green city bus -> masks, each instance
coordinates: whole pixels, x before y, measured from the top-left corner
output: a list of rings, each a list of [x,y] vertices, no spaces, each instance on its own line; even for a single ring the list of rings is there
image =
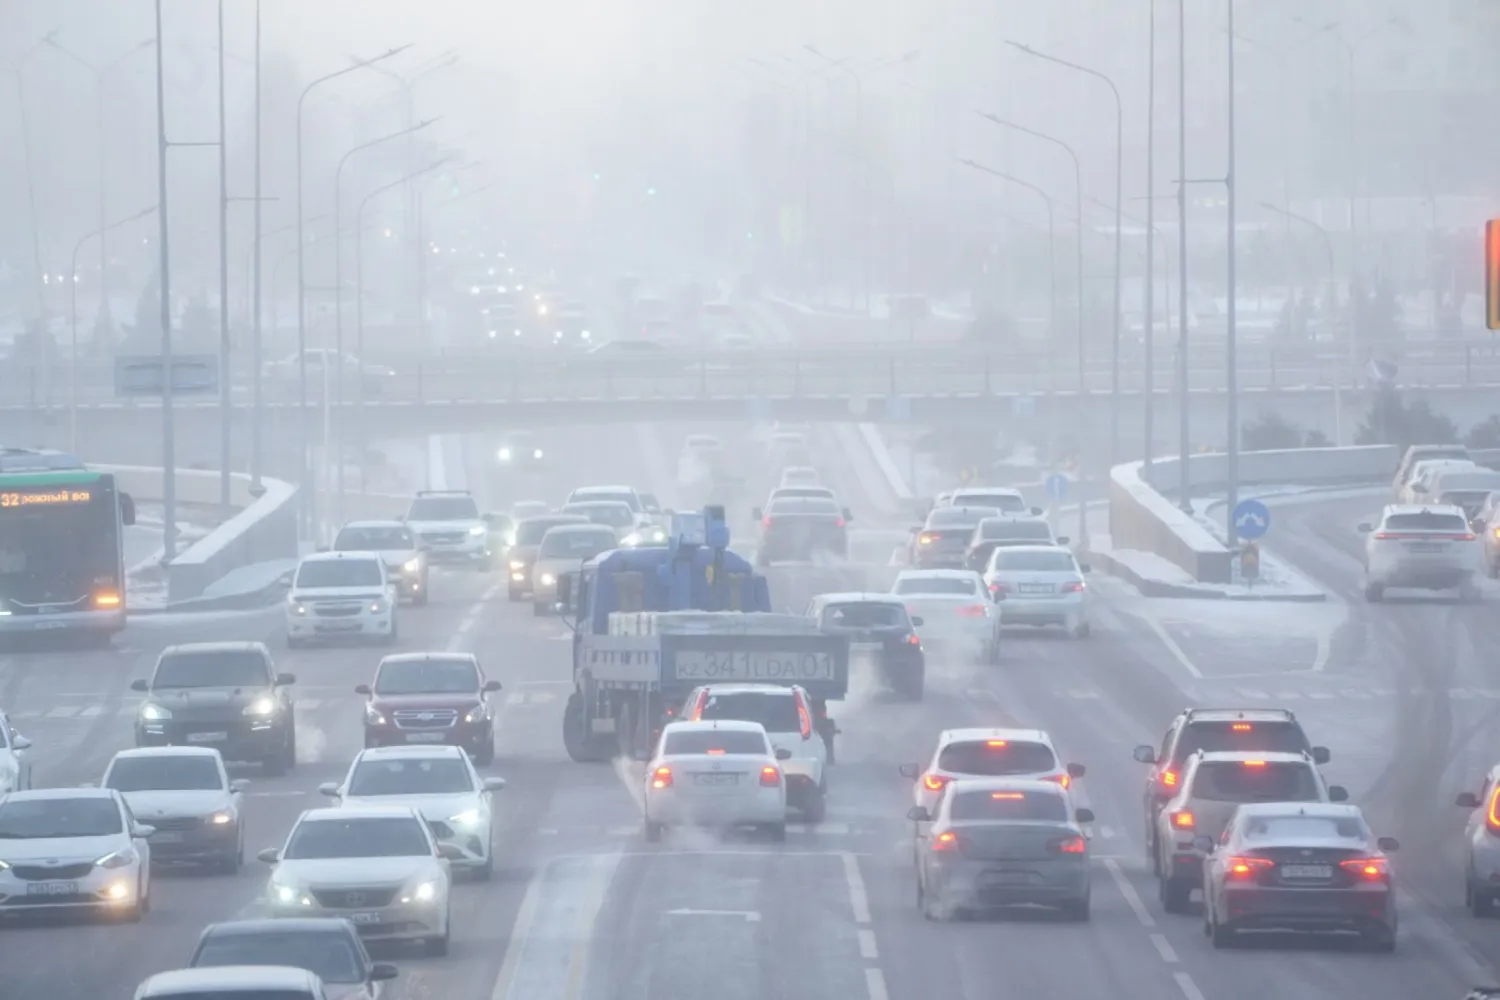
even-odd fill
[[[126,626],[126,607],[123,527],[135,524],[135,504],[130,496],[118,490],[113,474],[90,470],[74,456],[48,450],[0,448],[0,633],[78,633],[104,642]]]

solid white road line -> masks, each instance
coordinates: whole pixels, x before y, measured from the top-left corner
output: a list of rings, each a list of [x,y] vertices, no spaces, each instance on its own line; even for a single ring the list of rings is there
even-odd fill
[[[1205,1000],[1204,995],[1189,974],[1185,972],[1175,972],[1174,977],[1181,991],[1187,1000]]]
[[[872,921],[866,889],[857,858],[851,853],[842,853],[842,860],[855,922],[859,924],[868,924]]]
[[[1105,868],[1109,871],[1119,890],[1136,916],[1141,925],[1149,929],[1154,929],[1157,925],[1151,914],[1144,904],[1136,890],[1122,871],[1117,861],[1113,858],[1105,858],[1104,862]]]

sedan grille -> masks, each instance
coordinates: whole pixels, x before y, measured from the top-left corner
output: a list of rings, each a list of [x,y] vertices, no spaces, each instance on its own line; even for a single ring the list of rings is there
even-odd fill
[[[15,877],[28,881],[74,880],[87,876],[95,868],[92,861],[65,865],[47,866],[25,865],[12,865],[11,872]]]
[[[400,710],[393,713],[393,718],[397,728],[411,730],[427,730],[451,728],[457,723],[458,711],[451,709],[433,709],[431,710]]]
[[[395,896],[396,888],[381,887],[383,888],[363,888],[312,890],[312,894],[320,906],[329,909],[356,909],[379,908],[389,905]]]
[[[322,604],[314,606],[314,611],[317,616],[324,617],[347,617],[359,614],[362,607],[362,603],[343,603],[339,604]]]
[[[464,532],[445,532],[441,533],[429,533],[422,536],[425,541],[433,543],[444,544],[457,544],[463,542],[468,534]]]
[[[150,817],[145,821],[156,830],[169,831],[183,831],[195,829],[202,824],[201,818],[196,816],[178,817],[165,816],[163,817]]]

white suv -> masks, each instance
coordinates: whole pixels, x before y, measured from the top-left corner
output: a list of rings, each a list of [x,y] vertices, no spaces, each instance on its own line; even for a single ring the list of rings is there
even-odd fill
[[[1385,506],[1378,524],[1361,523],[1358,530],[1366,534],[1364,594],[1368,602],[1379,602],[1388,588],[1408,588],[1428,590],[1457,589],[1465,601],[1479,600],[1480,593],[1475,579],[1482,562],[1481,545],[1462,508],[1449,505],[1398,505]]]
[[[1178,792],[1162,809],[1156,819],[1157,856],[1153,859],[1158,881],[1160,902],[1167,913],[1187,913],[1191,892],[1202,885],[1204,856],[1193,847],[1195,837],[1207,837],[1217,842],[1239,805],[1247,803],[1344,802],[1349,796],[1343,787],[1327,785],[1310,753],[1225,752],[1199,751],[1187,759]]]
[[[287,645],[293,648],[312,642],[343,638],[372,637],[387,645],[394,644],[398,635],[396,591],[380,553],[362,552],[326,552],[304,557],[299,563],[285,607]]]
[[[967,728],[941,731],[932,759],[925,769],[919,764],[902,765],[900,774],[915,781],[913,806],[925,808],[931,815],[945,786],[954,780],[970,777],[997,778],[1006,777],[1055,782],[1065,789],[1071,789],[1072,781],[1083,776],[1086,770],[1082,764],[1061,762],[1048,732],[1034,729]]]
[[[417,493],[404,519],[417,537],[430,562],[435,564],[466,565],[482,571],[491,568],[495,558],[492,550],[490,525],[481,514],[473,496],[466,491],[422,491]]]
[[[789,756],[780,760],[785,777],[788,806],[799,810],[808,823],[820,823],[826,815],[827,767],[827,747],[814,726],[814,705],[807,692],[799,686],[745,683],[698,686],[689,696],[681,716],[686,721],[731,720],[760,723],[764,728],[774,750],[787,752]]]

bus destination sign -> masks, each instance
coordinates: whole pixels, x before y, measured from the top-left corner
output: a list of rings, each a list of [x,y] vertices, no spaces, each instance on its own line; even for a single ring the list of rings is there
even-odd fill
[[[0,489],[0,509],[16,509],[29,507],[58,506],[90,503],[93,498],[93,490],[61,487],[36,489],[24,491],[6,490]]]

